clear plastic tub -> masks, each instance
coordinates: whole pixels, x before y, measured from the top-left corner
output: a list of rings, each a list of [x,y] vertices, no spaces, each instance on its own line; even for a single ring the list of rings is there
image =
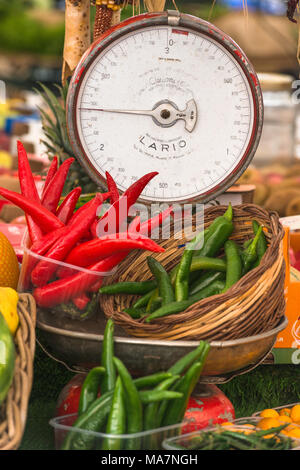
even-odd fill
[[[197,450],[197,441],[199,441],[205,432],[211,431],[215,431],[222,432],[222,430],[242,431],[249,432],[253,431],[256,427],[261,418],[251,416],[237,419],[230,422],[230,424],[223,425],[211,426],[201,430],[196,431],[183,435],[179,435],[165,438],[163,442],[163,450],[184,450],[186,451]],[[288,450],[300,450],[300,439],[290,438],[292,441],[292,448]],[[282,439],[288,439],[288,436],[282,435]]]
[[[116,266],[108,271],[93,271],[47,258],[36,254],[25,245],[23,245],[24,252],[18,286],[18,292],[24,292],[31,293],[35,299],[38,307],[51,310],[60,309],[61,313],[65,312],[69,317],[82,319],[89,315],[89,310],[94,310],[92,303],[96,298],[96,293],[100,288],[103,277],[112,275],[118,267]],[[42,283],[43,285],[35,285],[40,283],[40,278],[36,283],[32,282],[32,275],[34,268],[39,264],[43,266],[43,273],[48,278],[46,283]]]
[[[87,450],[91,449],[96,450],[101,450],[106,439],[110,438],[115,444],[118,440],[119,450],[125,450],[127,442],[133,440],[139,444],[135,450],[162,450],[164,440],[172,437],[182,435],[184,424],[180,424],[141,432],[134,434],[127,434],[116,436],[109,435],[104,433],[87,431],[72,426],[77,417],[76,413],[72,414],[54,418],[49,421],[49,424],[54,428],[55,444],[56,449],[60,450],[68,433],[70,432],[75,433],[77,443],[81,437],[82,438],[89,441],[89,447],[82,450]]]
[[[281,412],[279,411],[286,408],[290,409],[295,406],[298,405],[300,406],[300,402],[295,402],[297,403],[288,404],[281,406],[273,408],[270,408],[277,411],[277,412]],[[259,417],[260,415],[260,413],[264,410],[261,410],[256,412],[251,416],[255,417]]]

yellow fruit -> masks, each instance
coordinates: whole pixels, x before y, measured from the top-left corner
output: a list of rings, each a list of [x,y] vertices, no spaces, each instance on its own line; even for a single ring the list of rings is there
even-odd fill
[[[266,410],[262,410],[260,414],[260,417],[267,418],[276,418],[280,415],[279,414],[275,409],[264,409]]]
[[[17,290],[18,281],[19,277],[19,266],[16,254],[11,244],[7,238],[4,234],[0,232],[0,287],[10,287]]]
[[[293,422],[295,422],[300,421],[300,404],[296,404],[298,405],[294,405],[291,409],[290,416]]]
[[[290,409],[288,408],[283,408],[279,411],[279,415],[282,416],[287,415],[285,416],[290,416]]]
[[[300,427],[296,427],[296,426],[286,431],[286,435],[290,437],[296,438],[300,439]]]
[[[14,335],[16,331],[19,324],[19,317],[17,309],[17,306],[19,298],[18,293],[14,289],[5,287],[0,287],[0,312],[5,319],[11,333]]]
[[[278,419],[280,423],[292,423],[292,419],[289,416],[285,415],[280,415]]]
[[[231,422],[227,422],[229,421],[221,423],[221,426],[231,426],[234,424]]]
[[[276,427],[280,426],[280,423],[278,419],[270,417],[265,417],[267,418],[263,418],[258,422],[257,427],[259,427],[260,429],[267,430]]]

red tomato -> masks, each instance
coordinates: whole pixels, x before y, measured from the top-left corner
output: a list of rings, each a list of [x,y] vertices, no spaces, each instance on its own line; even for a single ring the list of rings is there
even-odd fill
[[[233,406],[229,400],[217,386],[211,385],[201,384],[190,398],[184,418],[183,432],[188,433],[212,425],[217,424],[235,419],[235,414]],[[62,390],[58,398],[55,417],[62,416],[78,412],[80,395],[82,384],[85,378],[85,374],[76,374]]]
[[[235,413],[233,405],[220,389],[216,386],[211,384],[207,385],[206,384],[198,387],[199,391],[195,391],[192,397],[190,398],[184,418],[184,422],[183,433],[192,432],[204,428],[208,426],[223,423],[221,422],[232,421],[235,417]]]
[[[82,384],[85,378],[85,374],[77,374],[70,380],[62,390],[59,395],[56,408],[55,415],[57,417],[75,413],[77,413],[78,409],[81,390]]]

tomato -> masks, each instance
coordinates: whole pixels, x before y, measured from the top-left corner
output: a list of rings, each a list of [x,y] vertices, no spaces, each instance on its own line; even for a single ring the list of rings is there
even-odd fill
[[[202,384],[197,387],[188,403],[187,409],[184,418],[183,433],[193,432],[198,429],[228,421],[232,421],[235,417],[234,407],[229,400],[217,386],[209,384]],[[62,416],[78,412],[78,410],[81,388],[86,375],[84,374],[76,374],[62,390],[58,398],[56,410],[56,416]]]
[[[198,429],[201,429],[208,426],[218,424],[235,419],[235,413],[233,405],[220,389],[216,386],[211,384],[201,384],[194,392],[188,403],[187,409],[184,418],[184,424],[182,432],[185,433],[192,432]]]
[[[61,391],[58,398],[56,407],[55,416],[57,417],[75,413],[77,413],[78,409],[81,390],[82,384],[85,378],[85,374],[76,374],[65,386]]]

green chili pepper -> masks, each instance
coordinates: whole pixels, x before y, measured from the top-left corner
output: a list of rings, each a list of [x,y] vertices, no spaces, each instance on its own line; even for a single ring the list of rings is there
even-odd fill
[[[78,415],[79,415],[85,412],[91,403],[93,403],[97,397],[99,390],[99,386],[104,373],[105,373],[105,369],[102,367],[95,367],[89,371],[82,385],[79,402]]]
[[[200,341],[198,347],[194,349],[175,362],[168,371],[169,372],[176,376],[182,374],[194,363],[201,359],[204,350],[207,343],[204,341]],[[163,418],[169,403],[168,401],[162,401],[159,406],[157,412],[156,425],[158,429],[162,424]]]
[[[125,294],[142,295],[146,294],[156,288],[156,281],[152,280],[147,281],[137,282],[121,282],[110,285],[104,286],[100,288],[99,293],[104,294]]]
[[[194,256],[191,263],[190,270],[192,272],[198,271],[201,270],[212,270],[217,271],[226,272],[226,261],[222,258],[215,258],[203,256]]]
[[[242,271],[243,269],[242,262],[238,245],[232,240],[227,240],[224,245],[224,247],[226,258],[226,263],[227,267],[226,272],[226,281],[225,286],[223,292],[225,292],[237,282],[239,281],[242,276]]]
[[[137,319],[141,317],[144,313],[145,315],[145,310],[141,308],[136,308],[130,307],[126,309],[124,309],[124,312],[129,314],[133,319]]]
[[[203,239],[203,232],[201,232],[189,243],[187,244],[183,253],[180,260],[177,270],[175,282],[175,297],[176,301],[182,301],[188,299],[189,290],[189,286],[190,272],[192,260],[198,244],[199,244],[199,241]]]
[[[163,317],[169,315],[178,313],[183,311],[195,303],[203,299],[219,293],[224,289],[225,283],[219,280],[212,283],[186,300],[180,301],[175,301],[163,306],[149,315],[145,321],[148,323],[157,318]]]
[[[184,373],[187,368],[188,368],[195,362],[200,358],[201,358],[206,344],[207,344],[206,341],[201,340],[196,348],[186,354],[172,365],[167,371],[173,375],[178,375]]]
[[[168,378],[172,377],[172,373],[168,371],[169,372],[160,372],[152,374],[147,376],[141,377],[134,379],[134,383],[137,389],[139,390],[144,388],[148,388],[156,385],[162,381]]]
[[[146,311],[148,313],[152,310],[152,306],[159,297],[159,291],[157,287],[155,290],[153,290],[152,294],[147,304]]]
[[[254,263],[253,267],[257,267],[258,266],[268,247],[267,241],[264,233],[262,229],[257,244],[257,259]],[[253,220],[252,223],[253,230],[255,235],[256,235],[260,227],[260,224],[255,220]]]
[[[134,303],[132,307],[138,309],[142,307],[146,307],[153,293],[156,289],[153,289],[153,290],[149,292],[141,297]]]
[[[257,244],[262,231],[262,227],[260,226],[255,237],[249,247],[244,250],[241,255],[243,266],[243,274],[245,274],[251,269],[257,258]]]
[[[217,255],[220,250],[223,246],[225,242],[233,232],[234,227],[233,223],[222,216],[220,216],[212,223],[209,230],[207,239],[201,249],[194,252],[194,256],[200,256],[213,257]]]
[[[233,210],[232,205],[233,204],[229,203],[228,207],[223,216],[226,219],[231,222],[233,219]]]
[[[143,419],[142,404],[140,396],[135,384],[129,372],[126,367],[120,359],[114,357],[114,363],[117,369],[122,381],[124,389],[126,410],[128,418],[127,423],[127,431],[129,434],[141,432],[143,429]],[[136,438],[128,439],[126,445],[126,450],[138,450],[140,447],[140,439]]]
[[[147,260],[149,268],[156,279],[157,282],[159,295],[162,299],[162,305],[164,305],[175,300],[174,290],[172,285],[168,274],[164,267],[155,258],[148,256]]]
[[[213,282],[219,280],[223,281],[224,279],[225,281],[225,274],[224,272],[212,271],[206,271],[194,282],[190,285],[189,292],[190,296],[192,296],[209,285]]]
[[[162,301],[161,297],[158,297],[154,299],[153,300],[151,304],[149,309],[149,313],[151,313],[161,307],[162,303]]]
[[[73,427],[81,429],[84,431],[100,432],[105,425],[111,408],[113,393],[108,391],[107,393],[98,398],[88,407],[86,411],[79,416],[74,423]],[[88,450],[93,448],[95,436],[92,434],[70,430],[67,435],[60,450]]]
[[[109,391],[114,389],[116,380],[116,372],[114,363],[113,359],[114,355],[114,338],[113,340],[114,332],[114,323],[112,319],[108,319],[105,329],[104,334],[102,346],[101,364],[105,369],[105,373],[102,379],[101,384],[101,393],[104,394]]]
[[[180,380],[175,388],[176,392],[181,392],[183,395],[181,399],[175,400],[169,404],[165,414],[163,422],[164,426],[175,424],[181,422],[184,416],[187,406],[190,397],[201,375],[208,354],[210,349],[209,343],[205,343],[203,351],[201,357],[197,362],[190,366],[188,370],[181,380]]]
[[[156,402],[160,402],[164,400],[171,400],[175,399],[180,398],[182,397],[182,393],[178,391],[173,391],[165,390],[167,391],[157,390],[143,390],[145,391],[140,391],[139,394],[140,399],[143,404],[147,404]]]
[[[122,382],[120,376],[118,376],[116,382],[110,411],[106,428],[106,434],[111,435],[120,435],[125,434],[126,430],[126,416],[124,400],[124,394]],[[106,437],[103,442],[102,446],[102,450],[121,450],[122,446],[122,439],[118,438]]]
[[[253,241],[253,238],[251,239],[246,240],[243,244],[243,249],[247,249]]]
[[[158,402],[153,402],[148,404],[145,408],[144,413],[144,430],[149,430],[157,428],[157,415],[160,403]],[[159,384],[157,386],[154,390],[160,391],[164,391],[169,389],[180,377],[179,375],[175,375],[163,381]],[[157,450],[157,436],[153,435],[154,436],[146,436],[146,442],[144,445],[148,450],[150,449]]]

